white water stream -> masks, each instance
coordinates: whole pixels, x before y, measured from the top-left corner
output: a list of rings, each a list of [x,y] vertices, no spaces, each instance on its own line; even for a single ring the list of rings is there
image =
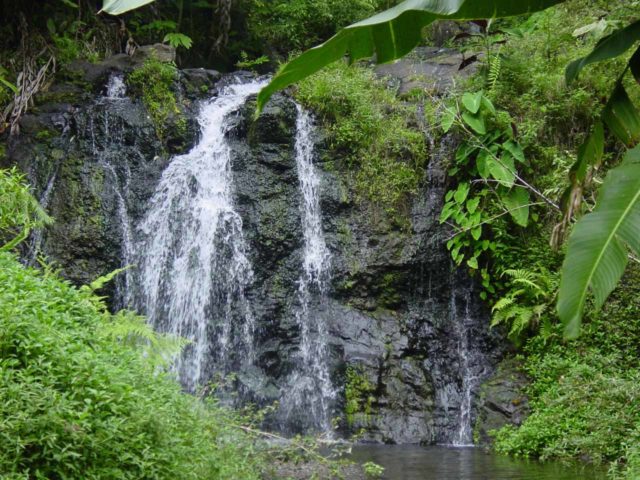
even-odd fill
[[[300,189],[302,194],[301,213],[304,240],[303,255],[303,269],[298,281],[296,320],[300,329],[299,363],[289,382],[290,388],[282,392],[281,407],[285,422],[289,424],[297,422],[307,427],[325,432],[331,432],[331,408],[336,395],[330,376],[328,330],[325,319],[318,314],[318,309],[311,309],[312,304],[323,306],[327,299],[326,295],[330,274],[330,254],[325,241],[321,220],[320,197],[320,180],[314,165],[313,120],[309,113],[297,106],[295,154]]]
[[[135,243],[134,261],[139,268],[139,290],[135,295],[138,305],[157,330],[186,338],[191,342],[175,364],[175,371],[186,389],[194,391],[215,372],[231,370],[230,352],[250,364],[253,352],[254,319],[244,291],[253,280],[253,269],[248,259],[240,215],[235,210],[232,199],[233,190],[230,163],[230,148],[225,136],[229,126],[228,116],[244,104],[248,96],[259,91],[263,83],[255,81],[250,83],[225,87],[216,98],[202,105],[198,118],[201,130],[201,140],[189,153],[174,157],[164,172],[148,207],[148,212],[138,229],[139,241]]]

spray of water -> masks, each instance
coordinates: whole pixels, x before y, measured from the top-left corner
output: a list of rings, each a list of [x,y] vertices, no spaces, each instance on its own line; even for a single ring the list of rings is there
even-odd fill
[[[329,280],[330,254],[327,248],[322,227],[319,194],[319,178],[313,163],[314,156],[313,125],[311,116],[298,105],[295,152],[300,188],[302,194],[301,213],[304,240],[303,259],[303,269],[298,282],[296,320],[300,329],[300,362],[289,383],[292,387],[283,392],[281,406],[286,424],[298,424],[304,429],[310,428],[327,432],[331,430],[330,416],[332,404],[336,395],[330,378],[329,361],[328,331],[324,319],[310,308],[311,304],[321,305],[326,302],[326,294]]]
[[[241,218],[234,208],[232,196],[231,152],[225,135],[229,127],[229,116],[262,87],[262,82],[254,82],[226,87],[217,98],[202,105],[198,118],[202,134],[199,143],[187,154],[176,156],[165,170],[148,207],[148,213],[137,230],[139,239],[134,246],[134,262],[139,268],[138,286],[135,293],[135,301],[157,330],[186,338],[190,343],[175,364],[176,375],[187,390],[193,391],[216,372],[236,370],[235,362],[252,362],[254,342],[254,319],[244,291],[253,280],[252,267],[248,259]]]

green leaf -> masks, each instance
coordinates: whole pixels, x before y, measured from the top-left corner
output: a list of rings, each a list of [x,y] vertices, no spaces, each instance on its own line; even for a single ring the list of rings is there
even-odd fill
[[[163,42],[168,42],[173,48],[183,47],[186,49],[190,49],[192,45],[192,40],[189,36],[179,33],[169,33],[164,36]]]
[[[482,99],[482,105],[489,111],[493,114],[495,115],[496,113],[496,109],[491,100],[486,97],[483,94]]]
[[[10,89],[14,94],[18,94],[19,92],[19,88],[14,84],[10,82],[4,78],[0,76],[0,83]]]
[[[604,153],[604,128],[602,122],[597,122],[592,132],[581,146],[578,152],[578,158],[576,162],[571,168],[570,173],[570,177],[573,182],[580,183],[585,181],[587,172],[589,167],[596,167],[601,163]]]
[[[621,141],[629,146],[634,145],[640,138],[640,115],[630,99],[623,85],[619,82],[613,92],[602,114],[603,120],[609,128]]]
[[[524,153],[520,145],[516,142],[512,140],[508,140],[508,141],[502,144],[503,149],[507,150],[515,159],[521,163],[525,163],[526,161]]]
[[[467,262],[468,266],[473,269],[478,269],[479,265],[478,266],[478,261],[476,257],[471,257]]]
[[[583,217],[576,225],[569,241],[567,254],[563,266],[557,309],[565,328],[565,337],[574,338],[579,335],[583,312],[589,289],[593,293],[595,307],[599,309],[620,280],[628,261],[625,244],[637,253],[640,253],[640,145],[628,152],[620,166],[610,170],[601,188],[596,207],[593,212]]]
[[[468,112],[463,112],[462,117],[465,123],[471,127],[475,132],[481,135],[486,134],[486,128],[483,115],[477,114],[472,114]]]
[[[478,226],[472,229],[471,232],[472,237],[477,241],[479,240],[482,234],[482,227],[483,226],[479,225]]]
[[[467,143],[463,143],[456,151],[455,159],[457,163],[465,163],[469,156],[477,150],[477,147],[474,146]]]
[[[133,267],[129,265],[122,268],[117,269],[105,275],[98,278],[89,284],[88,287],[89,290],[94,291],[98,290],[102,288],[114,278],[119,274]]]
[[[590,54],[569,64],[565,73],[566,83],[570,84],[578,77],[582,69],[588,65],[594,63],[611,59],[624,54],[636,41],[640,40],[640,21],[637,21],[624,28],[617,30],[597,43],[597,44]]]
[[[449,108],[445,108],[445,112],[441,115],[441,127],[446,134],[451,128],[455,122],[456,117],[456,113],[453,109]]]
[[[640,84],[640,47],[635,52],[631,58],[629,62],[629,67],[636,81]]]
[[[472,20],[482,18],[494,18],[526,14],[545,9],[565,0],[488,0],[484,1],[470,0],[405,0],[404,2],[370,18],[344,28],[326,42],[305,52],[282,67],[267,86],[262,89],[258,96],[256,115],[260,112],[273,93],[309,76],[326,66],[348,55],[350,62],[375,55],[378,63],[390,62],[407,54],[422,41],[422,29],[438,19],[462,20]]]
[[[530,207],[529,209],[530,197],[527,189],[519,186],[516,186],[510,190],[507,194],[502,197],[502,200],[509,211],[510,214],[516,223],[525,228],[528,224]]]
[[[483,96],[483,92],[481,91],[474,94],[468,92],[463,94],[461,101],[466,109],[472,114],[477,114],[480,108]]]
[[[457,204],[463,204],[467,197],[470,190],[470,185],[467,183],[461,183],[455,192],[453,197]]]
[[[476,159],[476,166],[481,177],[485,179],[489,178],[491,174],[490,170],[489,170],[487,161],[491,156],[490,152],[486,151],[487,150],[482,150],[478,155]]]
[[[502,185],[511,188],[515,181],[515,166],[513,158],[509,153],[505,152],[500,159],[491,156],[487,158],[487,167],[492,177]]]
[[[473,214],[477,209],[480,202],[480,198],[479,197],[475,197],[473,198],[468,200],[466,204],[467,209],[469,213]]]
[[[56,33],[56,27],[55,23],[52,18],[48,18],[46,23],[47,29],[51,35],[55,35]]]
[[[119,15],[126,12],[140,7],[153,2],[155,0],[103,0],[103,4],[102,8],[98,13],[104,12],[113,15]]]

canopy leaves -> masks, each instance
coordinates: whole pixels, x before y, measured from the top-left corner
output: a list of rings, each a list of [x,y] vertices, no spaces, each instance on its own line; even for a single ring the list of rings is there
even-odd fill
[[[348,55],[351,62],[376,55],[376,62],[381,63],[389,62],[408,54],[421,40],[421,32],[424,27],[439,19],[450,19],[463,20],[502,17],[524,14],[545,9],[565,0],[488,0],[484,1],[470,0],[406,0],[398,5],[379,14],[345,28],[324,43],[307,51],[284,65],[267,86],[262,89],[258,97],[258,113],[262,109],[273,93],[311,75],[327,65]]]
[[[608,174],[602,186],[596,207],[593,212],[583,217],[577,224],[569,240],[568,249],[564,263],[557,308],[559,316],[565,327],[565,335],[569,338],[575,338],[579,334],[584,307],[590,290],[593,294],[595,307],[600,308],[619,281],[627,265],[627,246],[640,255],[640,145],[628,152],[621,165],[611,170]]]

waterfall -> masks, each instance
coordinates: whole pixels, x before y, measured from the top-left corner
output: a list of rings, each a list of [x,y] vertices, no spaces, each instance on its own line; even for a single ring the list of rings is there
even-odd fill
[[[245,291],[253,279],[253,269],[248,259],[241,218],[233,206],[232,195],[231,152],[225,136],[229,127],[228,116],[242,106],[249,95],[259,92],[264,83],[255,82],[228,86],[221,90],[218,97],[202,105],[198,117],[202,138],[188,153],[174,157],[164,173],[148,206],[148,212],[137,229],[138,240],[134,245],[133,259],[138,268],[138,284],[134,292],[134,302],[157,330],[181,336],[190,342],[174,365],[178,378],[187,390],[194,391],[217,372],[227,373],[238,369],[239,363],[251,364],[254,342],[254,319]]]
[[[326,245],[322,227],[319,194],[319,178],[314,166],[313,121],[309,113],[297,105],[295,156],[300,188],[302,196],[301,211],[304,245],[302,263],[303,267],[298,283],[295,317],[300,330],[299,363],[286,388],[282,393],[281,404],[281,412],[287,426],[296,425],[303,431],[311,428],[325,432],[331,432],[331,407],[336,394],[330,378],[329,363],[328,329],[324,319],[318,313],[318,309],[310,309],[314,301],[321,306],[326,303],[326,295],[329,278],[330,255]]]
[[[471,315],[470,308],[472,292],[470,288],[464,288],[462,293],[463,313],[459,308],[456,301],[456,288],[452,294],[451,305],[451,319],[453,326],[453,335],[455,343],[454,349],[458,359],[458,377],[460,381],[457,391],[459,406],[456,419],[457,427],[450,439],[450,443],[455,446],[473,446],[472,417],[472,410],[473,394],[488,374],[486,357],[482,351],[473,341],[473,327],[476,322]]]
[[[133,243],[132,223],[130,217],[127,203],[130,191],[131,174],[129,162],[122,160],[118,146],[123,145],[125,130],[124,126],[117,116],[112,114],[111,110],[127,109],[130,101],[126,96],[126,87],[122,74],[112,74],[108,81],[105,94],[99,98],[94,108],[96,112],[90,116],[88,127],[94,156],[102,167],[106,175],[105,182],[111,189],[117,204],[116,210],[122,243],[121,250],[122,265],[126,266],[132,263]],[[119,308],[128,305],[128,296],[131,289],[132,279],[132,272],[128,270],[116,278],[117,294],[114,305]],[[102,125],[96,125],[96,119]]]

